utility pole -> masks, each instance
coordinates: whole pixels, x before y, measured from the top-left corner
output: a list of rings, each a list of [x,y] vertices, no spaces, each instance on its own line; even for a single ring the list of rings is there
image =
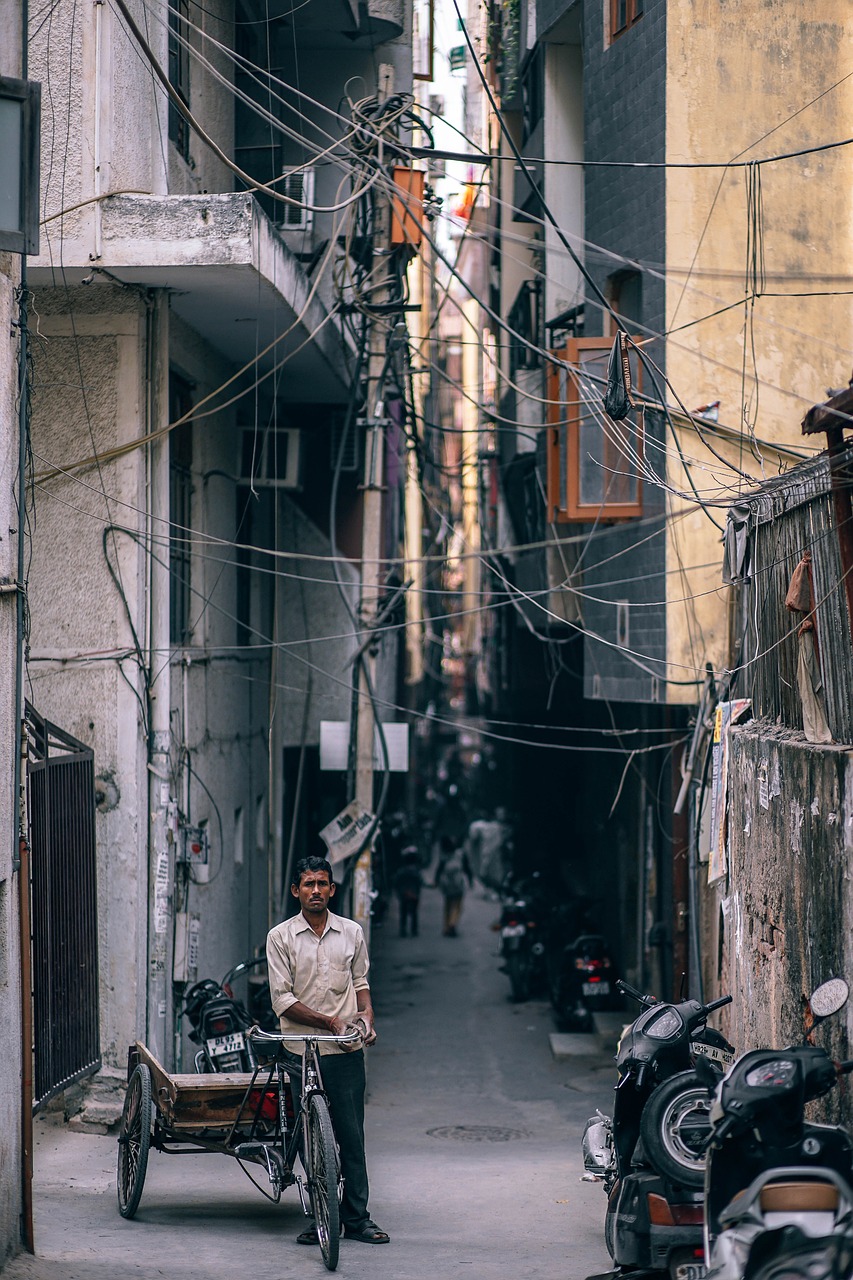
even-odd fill
[[[369,633],[378,612],[382,588],[381,571],[383,496],[386,415],[384,386],[387,369],[387,328],[374,317],[370,322],[368,373],[368,408],[363,489],[363,508],[359,616],[363,633]],[[375,646],[367,645],[359,661],[356,736],[356,801],[372,814],[374,806],[374,769],[375,711],[370,689],[375,689],[376,661]],[[374,292],[374,304],[380,309],[390,296],[390,198],[380,191],[375,199],[374,257],[384,264],[377,273],[382,285]],[[353,918],[362,926],[369,945],[374,831],[369,842],[357,859],[353,880]],[[380,64],[377,96],[381,102],[393,91],[393,67]],[[377,163],[383,164],[381,147]]]

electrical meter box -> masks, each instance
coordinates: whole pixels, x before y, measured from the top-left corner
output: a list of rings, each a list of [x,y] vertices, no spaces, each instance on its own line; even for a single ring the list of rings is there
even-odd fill
[[[209,838],[207,828],[200,826],[184,826],[180,828],[180,837],[178,849],[178,859],[195,867],[207,866],[209,861]]]

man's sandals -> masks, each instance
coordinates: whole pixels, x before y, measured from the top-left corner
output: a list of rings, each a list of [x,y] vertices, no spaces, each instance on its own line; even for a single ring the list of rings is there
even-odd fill
[[[366,1243],[377,1244],[388,1243],[390,1239],[389,1235],[382,1231],[373,1221],[369,1220],[357,1229],[350,1229],[344,1228],[344,1237]],[[319,1245],[319,1239],[316,1226],[310,1226],[296,1237],[296,1243],[303,1245]]]

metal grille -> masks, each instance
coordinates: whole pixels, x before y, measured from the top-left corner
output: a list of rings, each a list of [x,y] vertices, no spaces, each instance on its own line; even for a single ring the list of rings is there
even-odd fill
[[[100,1066],[94,764],[93,751],[40,716],[28,705],[28,806],[30,821],[32,917],[32,984],[34,1036],[34,1111],[73,1082],[96,1072]]]
[[[790,728],[802,728],[802,711],[797,681],[798,640],[795,631],[801,617],[785,608],[785,598],[793,571],[805,551],[811,551],[817,637],[828,725],[836,742],[853,743],[853,668],[850,627],[843,582],[827,458],[822,456],[763,486],[759,492],[740,503],[750,511],[748,581],[741,593],[741,619],[746,692],[752,697],[754,713]]]

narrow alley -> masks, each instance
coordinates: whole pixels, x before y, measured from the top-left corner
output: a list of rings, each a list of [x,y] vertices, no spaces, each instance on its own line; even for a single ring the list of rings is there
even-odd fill
[[[501,1280],[521,1274],[551,1280],[577,1280],[608,1265],[602,1234],[604,1199],[601,1187],[581,1182],[580,1138],[584,1121],[596,1106],[608,1106],[614,1066],[608,1054],[556,1060],[550,1049],[552,1021],[546,1001],[510,1004],[506,978],[499,972],[493,923],[498,905],[475,892],[466,899],[460,938],[441,937],[439,893],[424,894],[421,937],[398,940],[393,915],[375,935],[373,983],[379,1039],[369,1061],[368,1151],[372,1213],[393,1238],[387,1248],[342,1241],[339,1274],[353,1278],[381,1275],[400,1280],[424,1280],[465,1274],[477,1280]],[[3,1271],[7,1280],[112,1280],[119,1275],[140,1280],[231,1277],[244,1271],[256,1280],[325,1275],[318,1251],[298,1247],[293,1240],[304,1222],[294,1188],[275,1207],[250,1187],[236,1163],[222,1157],[170,1158],[152,1150],[140,1209],[132,1222],[118,1216],[115,1194],[115,1137],[73,1133],[54,1120],[39,1120],[35,1161],[35,1258],[20,1256]]]

